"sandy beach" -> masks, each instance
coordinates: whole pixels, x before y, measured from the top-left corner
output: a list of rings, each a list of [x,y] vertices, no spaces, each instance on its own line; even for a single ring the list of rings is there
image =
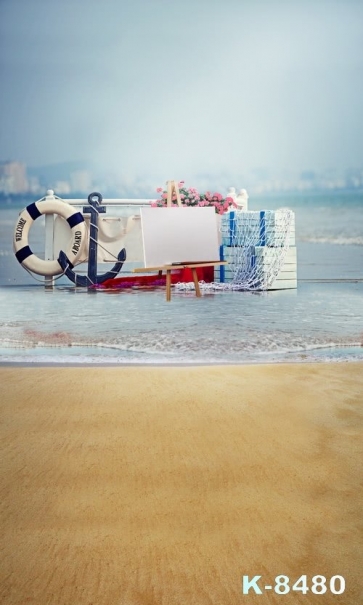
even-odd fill
[[[1,605],[149,605],[324,604],[358,605],[363,602],[363,486],[362,482],[363,388],[363,363],[177,368],[30,368],[0,367],[1,451],[1,527],[3,536],[0,587]],[[329,591],[322,595],[296,592],[280,595],[263,586],[274,586],[276,575],[290,576],[290,587],[304,573],[311,589],[313,575],[325,575]],[[243,575],[259,576],[263,595],[241,593]],[[336,574],[345,577],[346,591],[341,595],[331,595],[328,580]]]

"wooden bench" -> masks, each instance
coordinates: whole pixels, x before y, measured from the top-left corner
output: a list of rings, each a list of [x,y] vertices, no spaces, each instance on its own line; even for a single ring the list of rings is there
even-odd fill
[[[229,264],[225,261],[211,261],[209,262],[183,262],[160,266],[155,267],[137,268],[132,271],[135,273],[152,272],[157,271],[161,276],[164,270],[166,273],[166,301],[171,301],[171,271],[177,269],[191,269],[193,280],[195,287],[196,296],[201,298],[201,295],[198,277],[196,269],[202,267],[219,266]]]

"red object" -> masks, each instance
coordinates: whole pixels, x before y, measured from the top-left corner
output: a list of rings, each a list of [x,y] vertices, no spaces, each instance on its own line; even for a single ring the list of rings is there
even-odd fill
[[[214,267],[213,266],[209,267],[200,267],[196,268],[197,275],[199,281],[203,281],[207,283],[210,283],[214,281]],[[182,274],[179,281],[184,282],[192,282],[193,278],[191,269],[187,268],[182,270]]]
[[[157,287],[166,285],[166,277],[164,273],[162,276],[155,274],[150,275],[135,275],[115,278],[107,280],[96,287],[101,288],[122,288],[145,287]],[[179,282],[193,282],[192,271],[187,268],[173,271],[171,275],[171,283],[175,284]],[[200,267],[196,268],[198,280],[209,283],[214,281],[214,266],[209,267]]]
[[[110,279],[97,286],[99,288],[122,288],[145,287],[151,287],[166,286],[166,278],[165,274],[160,276],[156,274],[151,275],[142,275],[121,277]],[[171,280],[172,284],[182,281],[182,269],[176,272],[171,274]]]

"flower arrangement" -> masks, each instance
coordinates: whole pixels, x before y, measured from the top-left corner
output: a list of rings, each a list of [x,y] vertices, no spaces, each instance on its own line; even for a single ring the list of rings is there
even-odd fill
[[[180,181],[178,184],[179,191],[182,205],[186,206],[203,207],[209,206],[215,208],[216,213],[223,214],[231,208],[229,207],[238,208],[232,197],[228,197],[224,198],[220,193],[211,193],[208,191],[203,194],[199,194],[195,188],[186,188],[184,185],[184,181]],[[156,189],[157,193],[161,194],[160,199],[150,203],[152,207],[167,207],[167,192],[160,187]],[[172,206],[177,206],[177,201],[175,192],[173,192],[172,201]]]

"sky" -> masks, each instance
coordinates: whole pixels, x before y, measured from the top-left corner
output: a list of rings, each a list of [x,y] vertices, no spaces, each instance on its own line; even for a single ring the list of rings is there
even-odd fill
[[[363,167],[363,1],[356,0],[101,0],[0,0],[0,161],[14,159],[36,166],[72,160],[88,160],[99,170],[132,177],[136,175],[166,180],[170,178],[187,179],[210,174],[243,174],[256,168],[267,168],[273,171],[325,170],[331,168]]]

